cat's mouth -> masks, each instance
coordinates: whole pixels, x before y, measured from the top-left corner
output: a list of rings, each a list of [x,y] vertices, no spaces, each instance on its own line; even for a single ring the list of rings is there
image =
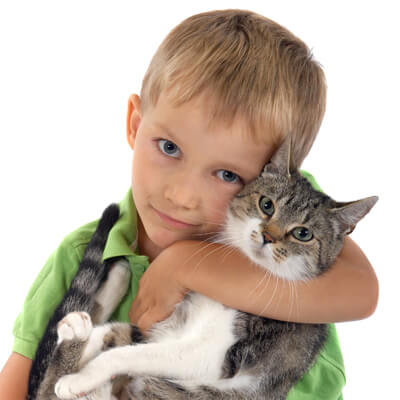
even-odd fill
[[[268,254],[273,252],[274,245],[276,242],[276,238],[264,230],[263,232],[253,230],[250,235],[251,241],[251,251],[253,252],[254,256],[260,259],[264,260]]]
[[[264,246],[266,244],[272,243],[275,243],[277,239],[270,233],[268,231],[264,230],[262,233],[263,242]]]
[[[251,241],[251,248],[255,256],[260,257],[265,257],[265,246],[270,243],[272,243],[272,241],[270,241],[266,240],[263,234],[264,233],[258,232],[260,231],[253,230],[250,235]]]

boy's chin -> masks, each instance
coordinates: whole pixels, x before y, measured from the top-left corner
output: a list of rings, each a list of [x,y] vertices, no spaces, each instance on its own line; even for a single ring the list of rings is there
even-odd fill
[[[180,234],[177,232],[169,231],[168,230],[164,231],[154,232],[149,238],[155,247],[159,248],[160,250],[161,251],[170,246],[177,241],[190,239],[191,238],[186,235]]]
[[[184,240],[189,238],[182,236],[184,235],[179,235],[171,233],[172,234],[166,234],[159,237],[156,237],[153,241],[153,243],[161,249],[164,249],[168,247],[174,243],[180,240]]]

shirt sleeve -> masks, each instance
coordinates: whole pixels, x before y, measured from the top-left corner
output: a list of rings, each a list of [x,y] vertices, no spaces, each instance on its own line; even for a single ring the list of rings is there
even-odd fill
[[[316,181],[313,175],[306,171],[304,170],[302,170],[300,171],[303,177],[305,177],[315,190],[322,192],[323,192],[320,186],[319,185]]]
[[[12,350],[13,351],[32,359],[34,357],[38,344],[42,337],[46,328],[48,322],[55,309],[64,296],[71,281],[77,270],[82,253],[81,246],[74,246],[67,237],[53,254],[49,258],[32,285],[25,300],[22,310],[15,321],[13,329],[14,339]]]

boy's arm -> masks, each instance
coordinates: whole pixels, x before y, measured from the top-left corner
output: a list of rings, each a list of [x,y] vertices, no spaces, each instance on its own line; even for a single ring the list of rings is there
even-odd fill
[[[146,330],[155,322],[163,319],[173,311],[173,306],[181,299],[187,290],[192,290],[203,294],[233,308],[254,314],[281,320],[308,323],[319,323],[338,322],[361,319],[370,316],[376,308],[378,297],[378,283],[374,270],[363,252],[350,238],[346,237],[343,249],[331,269],[321,276],[307,282],[289,283],[270,274],[254,264],[240,252],[218,244],[193,241],[185,241],[177,242],[162,252],[152,263],[140,281],[138,295],[132,305],[130,316],[132,322],[137,323],[142,330]]]
[[[25,400],[27,392],[27,387],[29,374],[32,364],[32,360],[17,353],[13,352],[7,361],[0,374],[0,400]]]

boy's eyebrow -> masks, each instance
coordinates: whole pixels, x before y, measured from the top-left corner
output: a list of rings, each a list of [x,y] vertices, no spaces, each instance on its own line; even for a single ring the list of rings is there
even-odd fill
[[[173,140],[177,140],[173,133],[169,130],[166,126],[159,122],[155,122],[155,126],[156,125],[168,134]]]
[[[249,168],[250,167],[242,165],[236,164],[234,164],[228,161],[221,161],[221,165],[222,163],[226,169],[232,172],[239,174],[242,178],[246,179],[250,176],[254,174]]]

